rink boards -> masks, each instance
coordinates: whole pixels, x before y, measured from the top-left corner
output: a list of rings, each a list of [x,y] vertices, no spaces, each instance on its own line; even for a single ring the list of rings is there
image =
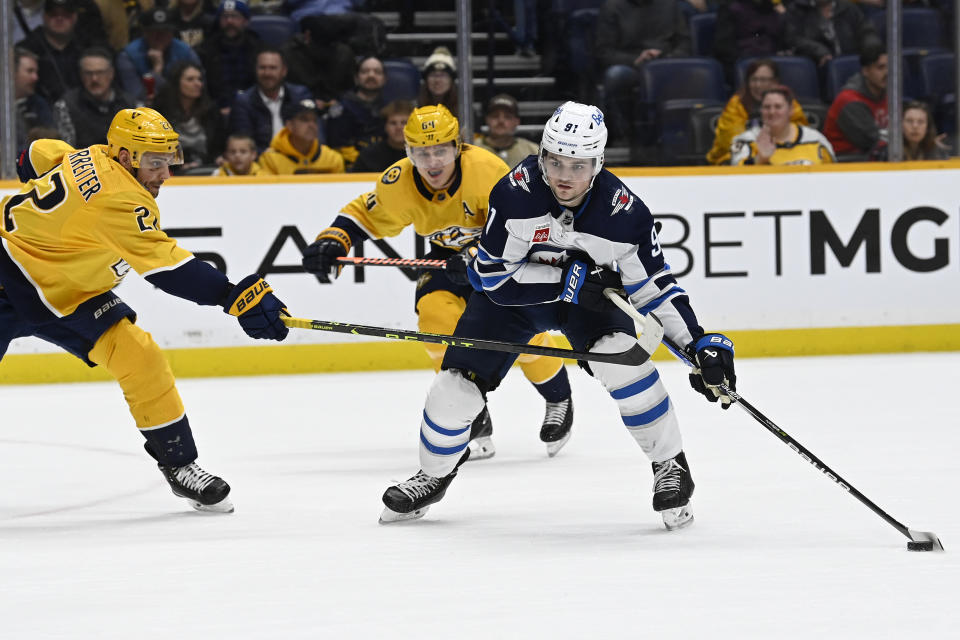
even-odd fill
[[[842,165],[834,168],[746,169],[714,168],[623,170],[616,171],[663,224],[659,242],[706,329],[725,331],[736,339],[739,357],[960,349],[960,161],[896,165]],[[352,198],[373,188],[374,174],[339,176],[217,179],[186,178],[169,181],[159,197],[161,226],[186,248],[223,269],[234,282],[254,271],[263,273],[294,316],[399,328],[416,328],[412,276],[394,268],[347,268],[336,283],[323,286],[300,268],[300,249],[312,240]],[[178,375],[231,375],[418,368],[430,366],[421,345],[295,329],[282,345],[249,341],[233,319],[214,308],[202,307],[165,295],[131,272],[116,291],[139,313],[138,321],[166,351]],[[39,340],[15,340],[0,368],[0,382],[44,382],[101,378],[74,359]],[[394,238],[364,245],[365,256],[422,256],[422,242],[409,230]],[[7,195],[16,185],[0,182],[0,193]]]

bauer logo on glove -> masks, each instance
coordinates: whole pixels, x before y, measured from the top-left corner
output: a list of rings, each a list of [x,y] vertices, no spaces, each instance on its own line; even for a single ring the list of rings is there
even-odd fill
[[[251,274],[240,281],[227,295],[223,303],[224,312],[238,318],[238,322],[245,333],[252,338],[282,341],[289,331],[281,319],[281,315],[289,315],[283,303],[273,294],[272,289],[258,274]]]
[[[702,336],[687,348],[693,358],[695,365],[689,377],[692,388],[702,394],[711,402],[720,401],[723,410],[728,408],[733,400],[723,387],[731,391],[736,390],[736,378],[734,366],[734,346],[732,341],[723,334],[711,333]]]
[[[264,279],[258,279],[235,299],[233,303],[227,312],[231,315],[235,316],[239,316],[245,312],[249,308],[258,304],[266,293],[273,292],[270,286]]]

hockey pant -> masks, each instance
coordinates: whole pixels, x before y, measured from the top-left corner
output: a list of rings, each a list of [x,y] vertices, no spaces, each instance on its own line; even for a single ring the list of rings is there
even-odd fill
[[[670,459],[683,449],[676,414],[665,388],[650,360],[639,366],[628,366],[591,362],[590,367],[593,374],[607,390],[618,406],[624,425],[651,461],[660,462]],[[453,470],[469,440],[471,423],[485,402],[476,384],[464,378],[458,369],[445,369],[436,376],[427,396],[420,430],[420,463],[424,472],[435,477],[443,477]],[[620,332],[602,336],[590,348],[590,352],[609,353],[627,350],[637,342],[635,338]],[[511,354],[502,354],[506,360]]]
[[[160,462],[172,466],[188,464],[196,459],[197,452],[181,398],[176,388],[173,373],[166,359],[152,337],[125,317],[103,333],[87,356],[91,361],[107,370],[119,383],[137,427],[147,441],[147,451]]]
[[[466,301],[461,297],[445,290],[435,290],[421,297],[417,303],[418,319],[418,329],[422,332],[448,335],[452,335],[459,319],[466,307]],[[523,354],[517,358],[517,362],[528,380],[535,385],[542,384],[557,375],[563,366],[563,360],[559,358]],[[439,372],[446,349],[445,345],[425,343],[425,347],[435,370]],[[549,333],[545,332],[536,335],[528,342],[532,345],[557,348],[559,345]]]

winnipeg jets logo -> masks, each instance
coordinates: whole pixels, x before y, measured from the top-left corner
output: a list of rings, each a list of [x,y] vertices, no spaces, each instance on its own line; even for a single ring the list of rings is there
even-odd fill
[[[542,251],[531,254],[529,258],[530,261],[539,264],[545,264],[553,266],[560,266],[568,261],[568,256],[566,250],[559,253]]]
[[[528,184],[530,180],[528,170],[520,164],[513,169],[509,175],[510,184],[515,187],[519,187],[529,193],[530,191]]]
[[[634,196],[622,188],[618,188],[613,197],[610,205],[614,207],[610,215],[613,216],[621,210],[628,211],[632,207],[634,200]]]

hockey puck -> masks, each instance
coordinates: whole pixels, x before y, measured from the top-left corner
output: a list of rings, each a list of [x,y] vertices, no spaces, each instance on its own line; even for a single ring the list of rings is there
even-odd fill
[[[907,543],[907,549],[911,551],[932,551],[934,547],[934,543],[931,541],[911,541]]]

